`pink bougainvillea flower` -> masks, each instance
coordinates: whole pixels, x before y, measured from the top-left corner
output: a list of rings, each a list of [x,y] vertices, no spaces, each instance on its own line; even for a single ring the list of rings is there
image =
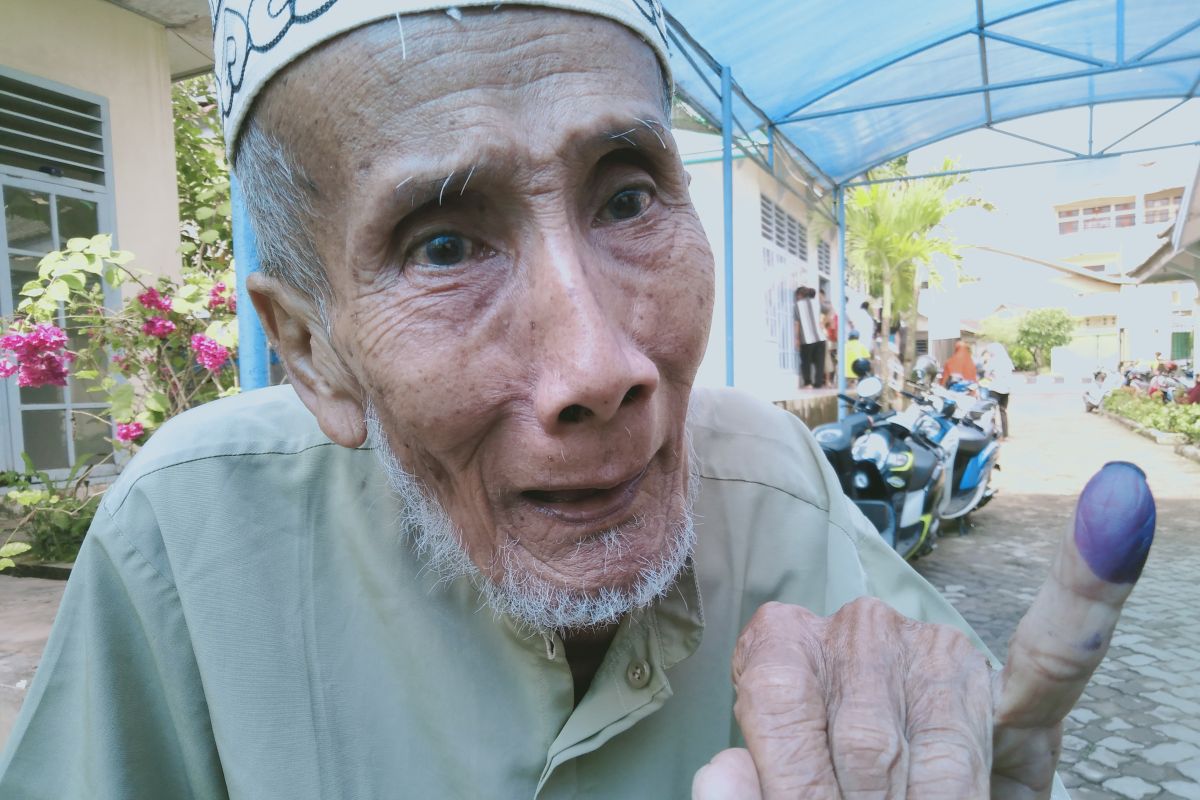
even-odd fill
[[[196,363],[211,371],[217,371],[225,364],[228,358],[228,350],[214,340],[201,334],[194,334],[191,339],[191,346],[196,355]]]
[[[0,361],[0,377],[8,378],[16,373],[19,387],[35,388],[46,385],[65,386],[68,374],[67,365],[75,359],[75,354],[65,350],[68,339],[66,333],[56,326],[42,323],[27,332],[11,331],[0,339],[0,348],[11,351],[16,359],[15,363],[6,356]]]
[[[144,434],[144,426],[138,422],[130,422],[128,423],[118,423],[116,427],[116,438],[123,442],[133,442]]]
[[[138,301],[146,308],[166,312],[172,311],[172,302],[171,298],[161,294],[156,288],[150,288],[137,296]]]
[[[155,316],[148,319],[143,325],[141,330],[144,334],[158,338],[165,339],[176,330],[176,325],[172,322],[161,317]]]
[[[223,295],[227,288],[225,282],[218,282],[210,289],[208,303],[208,308],[213,309],[225,305],[228,299]]]

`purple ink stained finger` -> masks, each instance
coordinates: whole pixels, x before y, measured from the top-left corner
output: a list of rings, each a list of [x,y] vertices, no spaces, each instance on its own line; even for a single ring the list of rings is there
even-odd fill
[[[1080,553],[1097,576],[1112,583],[1131,583],[1138,580],[1152,543],[1156,519],[1156,507],[1143,471],[1129,462],[1110,462],[1091,478],[1080,496],[1075,517],[1074,540]]]

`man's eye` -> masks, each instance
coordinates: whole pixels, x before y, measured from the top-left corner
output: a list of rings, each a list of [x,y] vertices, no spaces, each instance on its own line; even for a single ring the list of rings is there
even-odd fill
[[[454,267],[460,265],[472,255],[473,249],[472,243],[467,239],[459,235],[446,233],[432,236],[417,248],[415,255],[418,261],[428,266],[444,268]]]
[[[650,196],[648,192],[642,189],[627,189],[619,192],[609,199],[605,207],[605,216],[610,219],[617,220],[624,220],[636,217],[645,211],[650,201]]]

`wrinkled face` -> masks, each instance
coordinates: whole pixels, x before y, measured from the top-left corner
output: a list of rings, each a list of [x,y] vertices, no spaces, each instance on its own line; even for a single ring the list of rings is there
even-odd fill
[[[470,560],[493,581],[512,570],[579,593],[626,586],[644,563],[659,559],[683,511],[688,473],[684,426],[691,385],[705,348],[713,298],[713,258],[687,192],[687,180],[664,117],[661,75],[651,48],[618,24],[570,13],[515,9],[466,13],[459,23],[439,14],[405,19],[403,46],[394,20],[359,30],[311,54],[275,81],[257,113],[311,178],[315,241],[334,292],[330,309],[332,340],[362,400],[371,400],[396,458],[428,488],[459,529]],[[622,525],[630,534],[617,549],[602,534]]]

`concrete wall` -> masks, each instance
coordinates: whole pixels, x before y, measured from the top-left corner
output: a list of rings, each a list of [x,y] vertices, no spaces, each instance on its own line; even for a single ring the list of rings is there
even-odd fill
[[[165,29],[158,24],[102,0],[0,0],[0,65],[106,98],[108,105],[113,173],[110,177],[118,247],[135,252],[137,266],[146,271],[178,274],[180,261],[173,135]]]

